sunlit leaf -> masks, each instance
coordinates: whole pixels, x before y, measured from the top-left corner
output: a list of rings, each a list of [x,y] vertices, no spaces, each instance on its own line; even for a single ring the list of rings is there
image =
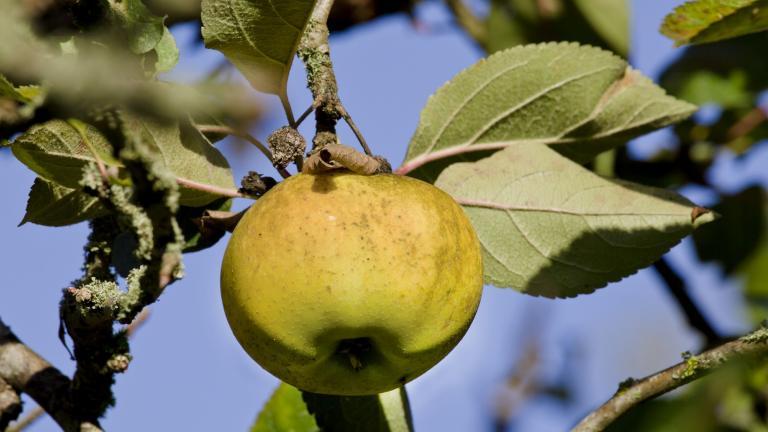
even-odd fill
[[[603,151],[625,143],[628,139],[683,119],[695,110],[695,106],[666,95],[664,91],[638,72],[627,67],[626,62],[610,53],[596,48],[569,43],[551,43],[513,48],[493,55],[460,73],[433,95],[422,112],[419,125],[411,141],[405,162],[398,172],[432,181],[445,166],[460,160],[476,160],[498,150],[514,145],[549,145],[562,154],[579,162],[586,162]]]
[[[179,58],[179,52],[174,38],[170,31],[166,28],[164,28],[163,36],[155,47],[155,51],[157,59],[155,63],[155,70],[157,73],[171,71],[176,65]]]
[[[185,186],[193,183],[221,188],[234,189],[234,182],[228,163],[221,153],[196,129],[188,123],[162,122],[126,114],[126,128],[148,143],[181,184],[181,205],[202,206],[222,197],[218,193]],[[111,144],[94,127],[83,125],[82,135],[73,124],[59,120],[54,120],[35,126],[15,140],[11,146],[14,156],[43,178],[70,189],[79,189],[84,166],[100,161],[105,167],[122,168],[121,163],[114,158]]]
[[[166,123],[135,116],[125,116],[125,129],[137,134],[156,152],[179,182],[181,187],[180,204],[190,206],[203,206],[221,197],[219,194],[198,189],[185,187],[186,184],[195,183],[229,189],[235,189],[233,177],[228,163],[219,150],[214,147],[201,132],[188,123]]]
[[[300,39],[315,4],[314,0],[279,1],[275,0],[202,0],[202,32],[206,47],[221,51],[251,83],[258,90],[284,96],[289,72]]]
[[[99,160],[106,166],[120,166],[119,162],[114,159],[111,145],[95,128],[87,126],[83,137],[74,126],[62,120],[53,120],[33,127],[14,141],[11,148],[17,159],[43,178],[59,185],[72,189],[80,189],[79,183],[85,166]]]
[[[249,431],[254,432],[316,432],[320,430],[317,426],[313,415],[309,413],[303,400],[301,391],[285,383],[281,383],[257,417],[256,421]]]
[[[323,395],[304,392],[302,397],[302,392],[283,382],[274,393],[260,413],[250,432],[313,432],[317,431],[352,432],[411,432],[413,428],[408,399],[404,389],[398,389],[378,395],[366,396],[341,396]]]
[[[532,295],[551,297],[570,297],[591,292],[611,282],[619,280],[654,262],[696,227],[713,219],[712,213],[695,205],[673,192],[616,180],[602,178],[544,146],[515,145],[478,162],[453,164],[444,171],[435,184],[449,193],[463,205],[478,234],[483,251],[486,282],[501,287],[510,287]]]
[[[711,42],[757,32],[768,30],[768,0],[692,0],[678,7],[664,19],[661,29],[661,33],[676,41],[680,45],[688,43],[700,43]]]

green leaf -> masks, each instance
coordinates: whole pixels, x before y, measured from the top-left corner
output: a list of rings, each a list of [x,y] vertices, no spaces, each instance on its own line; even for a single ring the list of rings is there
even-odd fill
[[[220,152],[190,123],[165,123],[137,116],[125,115],[125,128],[145,140],[158,154],[177,179],[181,187],[180,204],[187,206],[197,207],[206,205],[217,199],[222,198],[220,194],[192,188],[185,186],[193,183],[227,189],[235,189],[234,180],[228,162]]]
[[[310,412],[314,414],[318,425],[323,431],[346,432],[411,432],[413,428],[408,398],[404,388],[400,388],[382,394],[370,396],[330,396],[304,392],[303,397]]]
[[[757,249],[761,241],[761,235],[764,231],[767,216],[765,211],[766,201],[765,193],[760,186],[752,186],[735,195],[723,196],[719,204],[713,206],[712,210],[721,215],[721,219],[694,232],[693,239],[699,259],[705,262],[717,262],[721,264],[726,274],[731,274]]]
[[[17,114],[22,118],[28,119],[32,117],[36,108],[42,104],[45,95],[41,87],[32,85],[26,86],[15,86],[0,73],[0,102],[3,99],[9,99],[21,105],[15,108]],[[1,124],[3,119],[0,119]]]
[[[462,159],[476,160],[492,152],[514,145],[551,145],[559,152],[579,162],[583,162],[634,137],[688,117],[695,110],[694,106],[666,95],[664,91],[638,72],[627,67],[626,62],[608,52],[592,47],[568,43],[550,43],[515,48],[495,54],[460,73],[430,98],[421,115],[420,123],[411,141],[405,162],[398,172],[433,181],[443,167]]]
[[[17,159],[26,165],[41,177],[62,186],[72,189],[80,189],[79,183],[85,166],[99,159],[107,166],[121,166],[112,155],[112,147],[96,129],[90,126],[85,127],[85,135],[81,136],[77,129],[65,121],[61,120],[53,120],[48,122],[34,126],[14,141],[11,148]]]
[[[254,432],[315,432],[320,431],[316,424],[314,417],[309,413],[299,390],[285,383],[281,383],[260,413],[254,424],[249,431]]]
[[[661,33],[676,41],[678,45],[689,43],[702,43],[711,42],[766,30],[768,29],[768,0],[693,0],[679,6],[665,18],[661,28]]]
[[[492,0],[486,23],[488,32],[488,52],[492,53],[507,48],[528,43],[555,41],[569,41],[606,48],[626,56],[629,44],[629,26],[626,0],[570,0],[566,1],[514,0]]]
[[[620,53],[628,54],[630,41],[629,22],[629,7],[627,0],[574,0],[575,4],[597,32],[613,47]]]
[[[279,1],[275,0],[202,0],[202,32],[206,47],[221,51],[251,83],[258,90],[283,96],[286,92],[286,85],[291,65],[300,39],[315,4],[314,0]]]
[[[26,104],[31,103],[39,96],[41,92],[39,86],[24,86],[16,87],[1,74],[0,75],[0,97],[8,98],[18,102]]]
[[[570,297],[591,292],[611,282],[620,280],[655,261],[696,227],[714,219],[713,213],[700,208],[673,192],[600,177],[544,146],[515,145],[478,162],[455,164],[443,171],[435,185],[449,193],[463,205],[478,234],[483,250],[485,281],[499,287],[511,287],[528,294],[550,297]]]
[[[136,54],[144,54],[154,50],[163,37],[165,29],[162,18],[155,15],[147,8],[141,0],[108,0],[112,22],[120,26],[127,33],[129,49]]]
[[[164,123],[132,115],[126,115],[126,128],[148,143],[175,176],[181,187],[180,204],[194,207],[203,206],[222,197],[219,193],[192,188],[192,185],[212,186],[217,188],[234,189],[234,181],[228,163],[221,153],[195,128],[189,123]],[[35,126],[14,141],[11,148],[17,158],[44,179],[72,189],[78,189],[84,166],[99,160],[107,167],[122,167],[121,163],[114,158],[111,144],[93,127],[81,123],[82,136],[74,126],[79,123],[54,120]]]
[[[768,87],[768,63],[760,56],[754,54],[762,51],[768,44],[768,33],[761,33],[700,46],[687,46],[679,58],[662,72],[659,82],[669,93],[695,104],[715,103],[725,108],[738,108],[753,109],[758,94]]]
[[[131,52],[142,56],[142,62],[150,75],[171,70],[177,63],[179,54],[174,38],[164,23],[164,18],[156,15],[140,0],[108,0],[109,10],[109,17],[114,30],[120,29],[114,32],[113,37],[126,39]]]
[[[231,209],[232,200],[224,198],[212,202],[203,207],[195,207],[181,206],[177,213],[177,219],[180,228],[185,239],[183,253],[188,253],[200,251],[215,245],[225,234],[224,230],[214,233],[206,232],[205,236],[193,221],[202,217],[206,210],[227,211]]]
[[[106,215],[107,211],[100,203],[98,199],[79,190],[66,188],[37,177],[34,182],[30,191],[25,215],[20,225],[30,222],[41,225],[57,227],[69,225]]]
[[[179,52],[174,38],[170,31],[164,26],[163,36],[155,47],[156,58],[157,57],[154,68],[157,73],[166,72],[172,70],[176,65],[179,59]]]

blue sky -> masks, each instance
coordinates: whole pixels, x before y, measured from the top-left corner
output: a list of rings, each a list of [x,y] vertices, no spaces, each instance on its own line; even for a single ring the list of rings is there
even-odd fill
[[[567,300],[536,299],[508,290],[487,287],[476,319],[464,340],[446,359],[428,373],[408,385],[418,431],[489,431],[493,402],[508,371],[514,367],[526,342],[533,338],[541,344],[540,377],[552,381],[564,377],[574,390],[575,403],[565,409],[548,399],[534,399],[517,408],[517,431],[565,431],[584,413],[611,395],[623,378],[643,376],[678,361],[682,351],[696,349],[699,342],[652,272],[645,271],[591,295]],[[159,430],[246,430],[278,382],[243,353],[226,324],[219,296],[218,274],[225,241],[215,247],[186,257],[187,278],[172,285],[152,309],[151,317],[132,340],[133,362],[115,386],[117,406],[109,411],[103,425],[110,431]],[[448,17],[435,1],[419,10],[427,23],[427,30],[416,30],[406,17],[387,18],[332,39],[332,52],[343,101],[376,153],[384,154],[396,167],[401,162],[421,109],[431,93],[460,70],[475,62],[481,55],[462,34],[447,27]],[[0,153],[0,178],[6,210],[0,213],[0,287],[0,315],[24,341],[68,374],[74,367],[57,338],[59,291],[79,276],[86,225],[57,229],[28,225],[17,228],[34,175],[5,152]],[[686,241],[672,251],[672,261],[690,281],[695,299],[722,332],[746,331],[736,281],[721,282],[718,269],[695,264],[690,242]],[[653,78],[676,54],[671,42],[656,32],[663,16],[680,1],[634,1],[632,64]],[[188,81],[200,76],[221,58],[216,52],[192,49],[194,29],[187,25],[176,30],[183,59],[170,78]],[[718,161],[714,177],[726,189],[735,189],[751,180],[768,181],[755,162],[746,164],[724,154]],[[238,180],[248,169],[271,170],[254,149],[225,142],[220,147],[229,157]],[[300,112],[311,103],[299,62],[288,85],[294,110]],[[283,123],[278,103],[266,95],[259,98],[271,109],[266,120],[254,133],[261,138]],[[633,144],[639,153],[663,143],[668,136],[661,132]],[[29,431],[57,430],[47,417],[34,425]],[[693,189],[684,191],[694,199],[707,200],[707,195]],[[353,143],[352,135],[342,126],[342,141]],[[301,131],[311,137],[311,121]]]

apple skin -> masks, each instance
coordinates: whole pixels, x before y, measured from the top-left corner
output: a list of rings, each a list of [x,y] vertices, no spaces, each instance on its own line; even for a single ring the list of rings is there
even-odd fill
[[[393,390],[428,370],[452,350],[466,332],[478,308],[482,290],[482,264],[479,240],[461,207],[445,192],[420,180],[391,174],[364,176],[345,171],[319,175],[299,174],[286,179],[259,199],[240,220],[228,244],[222,265],[221,291],[225,314],[236,338],[248,354],[265,369],[287,383],[309,392],[338,395],[368,395]]]

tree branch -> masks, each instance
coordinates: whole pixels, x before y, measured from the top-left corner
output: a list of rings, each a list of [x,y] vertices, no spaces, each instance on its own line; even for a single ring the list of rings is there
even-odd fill
[[[316,134],[313,140],[314,148],[321,148],[329,144],[338,144],[338,139],[336,133],[336,125],[339,119],[344,118],[352,129],[366,153],[370,156],[370,150],[362,135],[349,114],[340,101],[338,94],[338,86],[330,56],[330,51],[328,39],[329,33],[327,22],[334,0],[318,0],[307,25],[305,32],[301,39],[297,53],[306,66],[308,87],[313,94],[316,120]]]
[[[91,221],[91,233],[85,248],[84,275],[64,291],[60,309],[61,320],[74,345],[74,356],[78,364],[71,385],[71,398],[79,413],[86,418],[99,418],[115,402],[112,390],[115,374],[125,372],[131,360],[126,332],[112,330],[115,321],[125,324],[132,322],[144,307],[156,301],[167,285],[181,276],[181,251],[184,240],[176,219],[179,194],[176,180],[142,135],[129,126],[122,112],[108,109],[92,120],[113,146],[114,156],[124,164],[132,180],[132,188],[105,183],[94,166],[89,166],[83,174],[83,186],[97,194],[113,215]],[[134,260],[126,277],[127,290],[120,289],[112,272],[113,248],[119,235],[127,232],[135,244],[128,252]]]
[[[747,135],[764,122],[768,120],[768,107],[758,106],[754,108],[744,116],[730,128],[728,130],[726,134],[727,138],[732,141]]]
[[[5,432],[20,432],[35,422],[45,414],[45,412],[40,406],[36,406],[27,414],[21,419],[16,422],[5,430]]]
[[[453,15],[456,21],[463,29],[478,45],[483,51],[488,51],[488,40],[487,27],[462,0],[446,0],[446,4]]]
[[[710,373],[719,367],[734,361],[768,356],[768,328],[760,328],[752,333],[704,352],[696,356],[686,356],[683,362],[652,375],[639,380],[630,379],[621,384],[619,389],[613,397],[586,417],[574,428],[571,432],[590,432],[603,430],[628,410],[644,401],[652,399],[700,378]]]
[[[688,294],[687,289],[683,280],[669,265],[666,259],[662,258],[652,265],[656,271],[663,280],[669,292],[675,299],[678,305],[682,310],[690,326],[698,331],[706,340],[705,347],[709,348],[715,346],[724,340],[714,329],[707,320]]]
[[[16,390],[0,377],[0,431],[5,430],[9,423],[17,419],[21,412],[22,408],[22,404],[19,395]]]
[[[70,382],[68,378],[20,341],[0,319],[0,378],[20,392],[26,393],[46,411],[65,432],[95,432],[101,430],[97,419],[84,417],[76,408],[71,399]]]
[[[27,414],[22,418],[6,429],[0,427],[0,431],[5,430],[5,432],[20,432],[43,416],[46,412],[42,407],[36,406]],[[149,311],[146,307],[134,320],[132,323],[124,328],[126,336],[129,337],[133,336],[138,329],[145,323],[149,316]]]

